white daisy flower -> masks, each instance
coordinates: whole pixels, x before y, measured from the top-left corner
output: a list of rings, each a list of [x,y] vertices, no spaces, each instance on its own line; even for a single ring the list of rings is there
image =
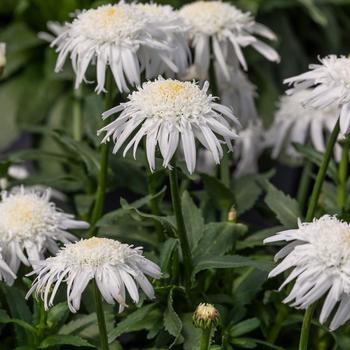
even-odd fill
[[[160,77],[155,81],[146,83],[128,96],[128,101],[103,113],[103,119],[115,113],[121,112],[117,119],[103,128],[98,133],[107,132],[102,142],[108,141],[111,137],[115,143],[113,153],[116,153],[132,134],[136,132],[126,146],[123,155],[132,147],[135,158],[137,148],[142,138],[146,136],[146,152],[149,165],[151,169],[155,169],[155,156],[157,143],[163,160],[163,166],[167,168],[175,153],[181,138],[186,165],[190,174],[194,171],[196,163],[196,138],[205,148],[210,151],[216,164],[220,163],[223,153],[222,142],[226,143],[232,151],[232,140],[238,136],[227,120],[237,124],[237,120],[229,108],[214,102],[216,98],[207,94],[209,83],[205,83],[201,90],[197,84],[190,82],[182,82],[170,79],[166,80]]]
[[[170,52],[174,58],[173,49],[179,49],[170,47],[174,42],[169,43],[163,26],[158,26],[142,11],[133,5],[121,3],[115,5],[104,5],[94,9],[85,10],[79,13],[73,21],[64,25],[64,29],[50,45],[56,47],[59,54],[56,65],[56,71],[61,71],[68,55],[71,59],[73,68],[76,74],[76,87],[78,87],[85,78],[85,74],[90,64],[95,62],[96,66],[97,85],[95,90],[99,93],[104,91],[106,68],[110,67],[119,90],[125,92],[129,91],[128,85],[135,86],[139,85],[141,72],[145,67],[151,69],[155,65],[159,65],[160,60],[172,70],[177,72],[178,68],[175,63],[171,61]]]
[[[350,319],[350,225],[332,216],[326,215],[309,223],[297,223],[299,228],[280,232],[275,235],[264,240],[264,244],[279,241],[285,241],[289,243],[276,254],[275,260],[284,259],[270,272],[269,277],[273,277],[292,268],[289,276],[280,287],[281,289],[294,280],[294,286],[284,303],[291,303],[291,306],[301,309],[305,309],[318,300],[325,297],[319,320],[322,325],[328,318],[332,318],[329,328],[333,331]],[[330,317],[338,302],[339,304],[335,313]]]
[[[86,222],[74,220],[73,215],[61,212],[50,200],[50,190],[42,191],[35,190],[22,187],[18,187],[9,192],[2,192],[2,199],[0,203],[0,243],[4,259],[13,271],[17,273],[19,266],[21,262],[27,265],[31,265],[44,258],[44,254],[47,250],[53,254],[59,250],[58,242],[66,243],[77,239],[66,230],[71,229],[87,229],[89,226]]]
[[[1,253],[2,251],[1,246],[0,249],[0,281],[4,281],[6,284],[11,285],[12,285],[14,281],[17,277],[16,275],[11,269],[6,262],[5,262]]]
[[[239,137],[236,139],[234,149],[234,164],[235,162],[234,177],[240,177],[249,174],[253,174],[258,172],[258,159],[265,146],[265,132],[259,119],[254,122],[250,122],[246,128],[239,130]],[[198,153],[198,161],[197,171],[212,174],[215,170],[215,163],[211,153],[206,150],[200,150]]]
[[[337,117],[340,116],[340,129],[343,134],[350,132],[350,59],[344,56],[330,55],[324,58],[319,58],[320,64],[313,64],[309,65],[310,71],[285,80],[284,82],[295,86],[286,92],[292,94],[298,91],[313,87],[312,91],[308,97],[303,102],[307,107],[318,109],[339,108],[340,112],[337,113]]]
[[[235,150],[234,155],[236,163],[234,174],[235,177],[240,177],[249,174],[253,174],[258,172],[258,160],[264,148],[265,144],[265,132],[263,128],[262,124],[260,120],[256,120],[255,122],[250,122],[247,127],[239,131],[239,137],[235,146]]]
[[[270,129],[267,134],[266,141],[266,146],[272,146],[272,157],[277,158],[283,151],[293,159],[299,159],[300,156],[293,146],[293,143],[307,144],[310,142],[317,151],[324,152],[326,147],[326,136],[331,133],[337,121],[338,117],[337,107],[332,106],[328,106],[324,109],[318,110],[312,108],[308,105],[303,105],[303,101],[308,100],[313,94],[312,90],[308,89],[295,92],[293,95],[282,96],[279,102],[278,109],[275,115],[275,119]],[[341,155],[341,148],[338,144],[335,149],[336,159]]]
[[[134,3],[133,6],[143,13],[149,22],[159,29],[159,33],[163,35],[159,40],[168,42],[171,49],[168,55],[163,58],[156,53],[157,49],[155,49],[153,53],[151,48],[150,48],[140,55],[146,66],[146,79],[151,79],[156,77],[161,74],[165,74],[166,76],[173,77],[175,72],[183,75],[189,65],[191,53],[188,44],[188,34],[189,28],[185,23],[182,17],[169,5],[163,5],[151,3]],[[165,62],[167,56],[171,59]]]
[[[254,121],[258,120],[258,115],[255,104],[255,98],[257,97],[256,86],[250,82],[246,74],[239,69],[228,65],[228,70],[230,74],[230,80],[226,81],[220,69],[218,64],[216,64],[215,68],[217,79],[218,90],[220,94],[222,104],[229,106],[235,106],[235,113],[240,116],[240,121],[243,127],[247,127]]]
[[[246,71],[247,65],[242,51],[242,47],[251,46],[269,60],[279,62],[279,56],[276,51],[254,36],[257,35],[273,40],[276,38],[273,32],[262,24],[257,24],[249,12],[242,12],[231,4],[219,1],[198,1],[181,7],[180,14],[185,20],[190,27],[190,31],[192,38],[191,44],[194,49],[195,64],[199,67],[201,74],[201,79],[207,79],[210,61],[210,41],[212,41],[212,47],[215,59],[219,64],[224,76],[229,80],[230,76],[227,66],[227,64],[235,65],[238,61]]]
[[[126,304],[126,289],[134,303],[139,302],[139,286],[149,299],[154,299],[154,288],[144,275],[148,275],[158,280],[161,276],[160,268],[154,263],[143,256],[141,248],[135,248],[111,239],[93,237],[72,244],[68,244],[58,252],[56,256],[48,258],[35,267],[33,273],[38,275],[28,293],[27,298],[35,291],[40,295],[44,302],[45,310],[52,306],[57,291],[62,282],[67,283],[67,300],[69,308],[73,313],[79,309],[82,294],[90,280],[94,279],[106,303],[114,304],[116,300],[119,304],[119,312],[123,311]]]

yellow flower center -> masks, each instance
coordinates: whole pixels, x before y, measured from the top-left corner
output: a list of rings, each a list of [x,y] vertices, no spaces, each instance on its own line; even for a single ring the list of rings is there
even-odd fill
[[[182,94],[186,88],[184,84],[182,82],[176,81],[163,81],[159,86],[159,91],[164,97],[165,98],[175,99],[178,95]]]
[[[93,237],[79,242],[79,245],[84,248],[91,249],[97,248],[98,247],[104,244],[104,243],[108,243],[107,240],[107,239],[95,237]]]

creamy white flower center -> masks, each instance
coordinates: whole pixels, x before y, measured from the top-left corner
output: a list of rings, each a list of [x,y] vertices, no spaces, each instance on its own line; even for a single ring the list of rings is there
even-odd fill
[[[115,265],[124,263],[126,258],[130,257],[132,255],[138,254],[137,250],[129,248],[130,247],[115,240],[104,238],[93,237],[88,239],[82,240],[68,245],[57,254],[57,257],[70,265],[78,265],[82,267],[99,267],[105,264]]]
[[[332,57],[327,58],[323,59],[323,63],[327,71],[326,75],[322,76],[318,79],[316,79],[316,83],[322,83],[328,86],[338,86],[340,85],[347,89],[350,89],[350,59],[346,57],[340,57],[336,58]]]
[[[339,221],[333,218],[328,217],[327,219],[322,219],[318,221],[301,227],[302,234],[305,234],[305,240],[311,243],[310,251],[309,251],[311,260],[314,263],[327,268],[334,268],[341,271],[345,267],[348,269],[350,265],[350,226],[348,223]]]
[[[210,97],[195,84],[190,82],[182,82],[169,79],[152,82],[144,84],[142,89],[133,93],[130,99],[137,107],[145,113],[146,117],[155,120],[160,119],[163,121],[168,121],[175,124],[183,122],[194,122],[210,111]]]
[[[210,35],[219,34],[226,30],[235,30],[239,31],[243,28],[249,26],[253,23],[249,13],[244,13],[230,4],[219,1],[198,1],[185,6],[181,9],[180,13],[193,28],[195,30],[201,33]]]
[[[203,303],[199,304],[195,312],[197,317],[203,320],[212,320],[217,318],[218,316],[218,312],[216,308],[211,304],[206,303]]]
[[[53,205],[48,202],[45,198],[40,197],[35,194],[32,193],[28,194],[19,194],[7,197],[6,196],[0,204],[0,234],[2,240],[23,240],[29,238],[35,238],[42,235],[45,235],[56,227],[55,220],[55,211]]]
[[[73,22],[71,25],[73,35],[82,36],[86,38],[103,42],[109,42],[118,43],[119,40],[133,39],[143,25],[143,21],[138,14],[138,12],[129,8],[125,5],[116,6],[106,5],[107,6],[102,6],[96,9],[91,9],[81,13]]]

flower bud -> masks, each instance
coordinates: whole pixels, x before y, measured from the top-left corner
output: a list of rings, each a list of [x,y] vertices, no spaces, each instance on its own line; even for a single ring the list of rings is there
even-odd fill
[[[0,77],[5,67],[6,63],[6,44],[4,43],[0,43]]]
[[[237,219],[237,212],[233,206],[232,206],[228,214],[228,222],[235,223]]]
[[[217,325],[220,317],[218,310],[211,304],[205,303],[200,303],[197,307],[193,315],[193,322],[196,328],[207,329]]]

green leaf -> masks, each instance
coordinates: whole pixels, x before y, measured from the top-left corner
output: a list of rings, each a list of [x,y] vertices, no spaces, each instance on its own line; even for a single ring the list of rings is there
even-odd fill
[[[234,243],[236,239],[245,233],[247,229],[245,225],[226,222],[220,223],[210,223],[205,226],[203,236],[198,245],[196,250],[192,253],[195,259],[201,256],[218,255],[218,256],[223,255],[227,252],[233,249]]]
[[[5,310],[0,310],[0,323],[4,324],[11,323],[12,323],[19,326],[27,331],[28,331],[33,334],[36,335],[37,331],[32,325],[20,319],[10,318],[6,312]]]
[[[184,350],[198,350],[201,338],[201,330],[198,328],[194,327],[192,319],[192,313],[185,313],[187,314],[183,314],[181,318],[183,326],[182,333],[184,340],[184,345],[183,343]]]
[[[250,304],[255,297],[260,291],[267,277],[267,271],[262,271],[255,268],[249,268],[234,280],[233,290],[232,291],[233,299],[236,305],[244,306]]]
[[[181,335],[182,325],[181,319],[175,311],[173,307],[173,289],[171,289],[169,293],[168,298],[167,307],[164,313],[164,326],[167,332],[173,336],[175,338],[173,342],[170,346],[169,348],[171,348],[176,344],[183,341],[183,339]]]
[[[117,327],[110,331],[108,335],[109,343],[113,342],[116,338],[125,333],[130,332],[136,331],[144,329],[151,329],[152,327],[162,316],[157,308],[157,305],[153,303],[143,306],[135,311],[131,313],[123,320],[117,324]]]
[[[202,216],[201,210],[197,208],[191,197],[187,191],[184,191],[181,201],[182,203],[182,211],[188,237],[189,244],[192,251],[196,248],[198,242],[203,235],[204,225],[204,220]]]
[[[169,266],[171,259],[171,257],[173,253],[178,246],[179,245],[179,241],[177,239],[173,238],[168,238],[163,244],[161,248],[160,259],[160,265],[161,271],[165,272],[169,270]]]
[[[41,349],[45,349],[62,345],[69,345],[79,347],[95,347],[92,345],[87,341],[82,338],[77,336],[67,335],[51,335],[44,339],[40,344],[38,348]]]
[[[319,168],[321,165],[323,158],[323,153],[315,150],[312,146],[308,145],[303,145],[298,143],[294,143],[293,145],[297,151],[314,164]],[[335,161],[332,158],[327,169],[327,175],[331,177],[336,182],[338,181],[337,168]]]
[[[287,227],[297,227],[298,218],[302,216],[301,215],[298,203],[296,200],[285,194],[269,183],[267,183],[267,194],[265,198],[265,202],[271,210],[275,213],[277,218],[280,222],[282,224]]]
[[[257,344],[254,339],[246,338],[236,338],[232,340],[232,344],[233,344],[246,349],[251,349],[256,348]]]
[[[284,226],[275,226],[273,227],[261,230],[258,231],[250,235],[249,235],[244,239],[237,241],[236,246],[236,250],[241,250],[249,248],[253,248],[259,246],[263,246],[263,240],[268,237],[284,229]]]
[[[235,197],[233,192],[215,177],[204,174],[200,174],[203,181],[205,189],[212,200],[214,205],[219,209],[228,210],[235,204]]]
[[[96,313],[92,313],[88,315],[80,315],[76,318],[66,324],[62,326],[58,333],[62,335],[68,335],[77,334],[85,329],[91,325],[97,323],[97,318]]]
[[[263,190],[257,185],[256,180],[256,175],[247,175],[240,178],[234,180],[234,190],[236,202],[236,206],[237,214],[240,215],[252,208],[255,203],[261,194]]]
[[[247,257],[242,256],[238,255],[231,255],[219,256],[213,255],[215,256],[202,256],[194,261],[193,277],[199,272],[205,270],[213,268],[227,268],[250,267],[254,267],[260,270],[266,271],[270,271],[273,265],[271,262],[267,261],[257,260],[253,260]]]
[[[47,319],[47,323],[50,328],[58,327],[64,323],[67,318],[69,314],[69,310],[68,306],[66,302],[62,302],[55,305],[48,311]]]
[[[232,326],[229,331],[231,337],[235,338],[248,333],[256,329],[260,326],[260,320],[256,318],[251,318],[238,323]]]

